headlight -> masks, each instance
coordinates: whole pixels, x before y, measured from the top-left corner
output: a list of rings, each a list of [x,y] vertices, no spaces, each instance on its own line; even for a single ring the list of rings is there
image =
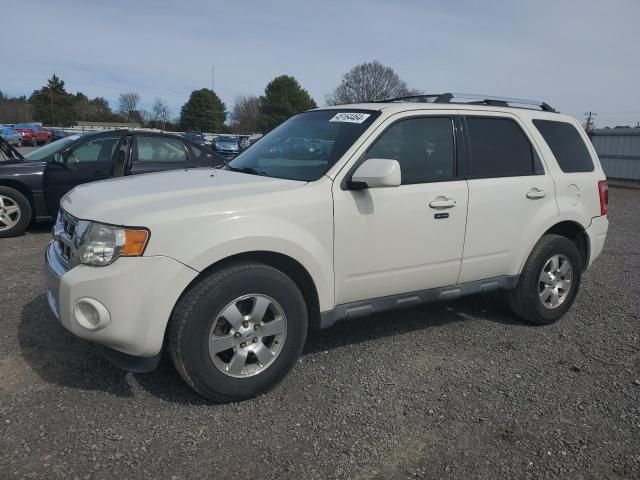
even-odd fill
[[[149,231],[145,229],[134,229],[119,227],[94,222],[80,221],[77,227],[76,245],[78,261],[83,264],[95,266],[103,266],[110,265],[122,256],[140,256],[144,253],[149,237]]]

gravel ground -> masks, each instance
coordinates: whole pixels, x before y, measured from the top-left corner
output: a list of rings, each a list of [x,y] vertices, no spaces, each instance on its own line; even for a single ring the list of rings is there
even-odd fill
[[[553,326],[533,327],[516,319],[490,295],[342,323],[311,338],[299,364],[279,387],[266,396],[239,404],[217,405],[207,403],[184,384],[167,360],[152,374],[123,373],[95,355],[92,346],[67,334],[47,310],[41,271],[42,251],[48,239],[48,226],[37,227],[21,238],[0,240],[0,368],[0,477],[55,478],[303,478],[389,479],[400,478],[640,478],[640,306],[640,190],[611,189],[610,234],[603,254],[586,275],[576,303],[566,317]]]

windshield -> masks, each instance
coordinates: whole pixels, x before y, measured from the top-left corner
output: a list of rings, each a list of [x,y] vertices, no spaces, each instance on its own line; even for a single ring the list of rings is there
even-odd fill
[[[294,180],[313,181],[324,175],[331,166],[338,161],[347,150],[354,143],[379,115],[377,111],[332,109],[311,111],[294,116],[263,137],[256,143],[228,164],[229,169],[267,176]]]
[[[227,136],[218,136],[215,140],[218,142],[222,142],[227,143],[232,142],[236,142],[236,138],[235,137]]]
[[[79,135],[73,135],[53,142],[49,144],[32,151],[24,155],[25,160],[32,161],[40,161],[45,159],[56,153],[75,141],[81,136]]]
[[[30,124],[16,124],[14,127],[14,128],[19,129],[31,129],[34,127]]]

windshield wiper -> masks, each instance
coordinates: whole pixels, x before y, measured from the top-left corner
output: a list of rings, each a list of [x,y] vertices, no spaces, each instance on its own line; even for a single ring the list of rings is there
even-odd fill
[[[234,167],[228,164],[227,163],[226,168],[227,170],[254,175],[264,176],[268,176],[266,172],[260,171],[254,168],[250,167]]]

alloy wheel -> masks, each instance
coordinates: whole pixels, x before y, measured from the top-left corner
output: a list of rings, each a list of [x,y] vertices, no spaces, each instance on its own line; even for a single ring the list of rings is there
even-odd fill
[[[8,230],[14,227],[20,220],[22,212],[18,203],[11,197],[4,195],[0,195],[0,231]]]
[[[558,308],[567,298],[572,287],[573,271],[571,262],[567,256],[560,254],[556,254],[547,260],[543,268],[539,278],[539,297],[542,304],[545,308],[552,309]]]
[[[261,373],[272,364],[282,350],[287,332],[287,321],[284,311],[278,302],[272,298],[262,294],[249,294],[235,299],[226,306],[216,317],[210,330],[208,343],[209,355],[213,363],[222,373],[235,378],[245,378]]]

